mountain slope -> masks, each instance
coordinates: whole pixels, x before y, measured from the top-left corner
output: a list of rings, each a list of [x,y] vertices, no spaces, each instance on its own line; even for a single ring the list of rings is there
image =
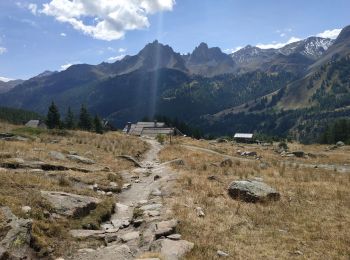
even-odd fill
[[[23,80],[13,80],[6,82],[0,81],[0,94],[2,94],[8,92],[16,86],[24,82]]]

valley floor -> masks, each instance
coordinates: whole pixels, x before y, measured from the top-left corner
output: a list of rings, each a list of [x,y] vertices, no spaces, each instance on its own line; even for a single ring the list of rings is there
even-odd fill
[[[345,146],[330,150],[325,146],[313,145],[288,144],[290,152],[296,151],[303,152],[300,158],[288,152],[277,153],[274,145],[269,146],[211,141],[199,141],[188,138],[176,138],[170,143],[160,144],[155,139],[130,137],[117,133],[98,135],[92,133],[36,130],[16,127],[1,123],[0,132],[13,133],[12,137],[0,136],[0,256],[6,248],[10,253],[48,259],[134,259],[138,258],[179,259],[218,259],[222,253],[227,253],[226,259],[349,259],[350,229],[350,147]],[[267,183],[281,194],[280,200],[262,203],[249,203],[232,199],[228,194],[227,189],[231,181],[254,179]],[[14,229],[13,221],[21,223],[19,231],[23,236],[11,237],[8,230]],[[16,216],[8,223],[9,211]],[[121,158],[120,154],[131,156]]]

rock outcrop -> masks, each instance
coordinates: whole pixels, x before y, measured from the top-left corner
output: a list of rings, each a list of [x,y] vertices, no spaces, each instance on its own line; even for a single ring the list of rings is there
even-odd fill
[[[280,194],[274,189],[268,185],[262,182],[254,180],[244,180],[240,181],[234,181],[229,185],[228,190],[229,194],[232,198],[242,200],[248,202],[254,202],[275,201],[280,199]]]
[[[41,191],[42,196],[49,202],[59,215],[60,214],[69,217],[77,218],[82,217],[88,215],[90,211],[96,208],[97,204],[101,202],[99,199],[92,197],[85,196],[74,194],[62,192],[45,191]]]

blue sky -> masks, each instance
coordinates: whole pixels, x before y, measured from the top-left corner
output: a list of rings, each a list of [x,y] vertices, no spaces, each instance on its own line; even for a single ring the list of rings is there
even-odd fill
[[[134,55],[148,43],[156,39],[173,47],[175,51],[182,53],[190,52],[201,42],[206,42],[210,46],[217,46],[228,52],[248,44],[257,45],[264,48],[281,46],[288,42],[314,35],[319,35],[335,37],[341,28],[350,24],[350,0],[344,0],[263,0],[175,0],[115,0],[0,0],[0,78],[27,79],[46,70],[62,70],[70,64],[81,63],[98,64],[104,61],[112,62],[126,55]]]

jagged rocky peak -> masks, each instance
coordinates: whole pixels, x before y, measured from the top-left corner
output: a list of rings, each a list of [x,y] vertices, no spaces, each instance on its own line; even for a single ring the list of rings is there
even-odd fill
[[[203,42],[198,46],[196,47],[192,53],[189,58],[189,62],[192,63],[203,63],[211,61],[215,61],[219,62],[221,61],[228,60],[229,56],[226,54],[222,52],[220,48],[216,47],[209,48],[207,44]]]
[[[334,40],[326,38],[317,37],[313,37],[315,36],[307,38],[307,39],[292,43],[285,46],[280,49],[279,50],[280,53],[285,55],[289,55],[297,53],[301,54],[309,58],[313,59],[317,59],[323,55],[334,42]]]

